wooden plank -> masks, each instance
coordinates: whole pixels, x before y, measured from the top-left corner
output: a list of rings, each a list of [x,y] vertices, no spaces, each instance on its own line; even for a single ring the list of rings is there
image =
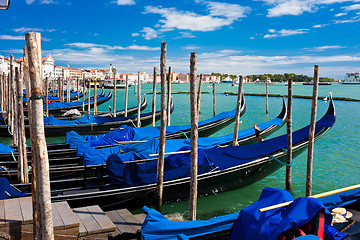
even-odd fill
[[[70,207],[67,202],[57,202],[52,204],[55,205],[61,218],[64,224],[65,229],[66,228],[70,228],[79,227],[80,223],[80,222],[78,218],[75,213],[74,213]]]
[[[116,211],[127,223],[130,226],[134,229],[134,233],[135,232],[141,228],[142,223],[132,214],[126,209],[119,209],[121,210],[116,210]]]
[[[78,216],[81,221],[80,225],[81,224],[83,224],[86,230],[86,235],[89,235],[102,232],[101,231],[101,227],[98,223],[94,218],[90,211],[89,211],[87,207],[83,207],[74,209],[73,208],[73,212]],[[80,231],[80,236],[82,235]]]
[[[116,229],[115,234],[126,233],[135,233],[134,229],[130,226],[128,224],[125,219],[121,216],[115,211],[108,211],[110,212],[106,212],[106,214],[112,221],[116,226]]]
[[[33,217],[32,202],[32,198],[30,197],[27,197],[23,198],[19,198],[19,202],[23,219],[23,225],[28,224],[32,224],[33,222]]]
[[[101,228],[101,232],[108,232],[115,231],[116,227],[112,221],[109,218],[101,209],[98,205],[93,205],[95,206],[88,206],[87,208],[97,222]]]
[[[141,223],[143,223],[145,221],[146,215],[147,214],[142,213],[134,215],[139,221]]]
[[[19,201],[18,197],[13,199],[10,199],[4,200],[5,216],[6,221],[6,225],[21,225],[23,219],[22,216]]]
[[[65,225],[61,217],[56,205],[54,204],[52,204],[52,213],[54,230],[58,230],[65,229]],[[61,209],[60,210],[61,212]]]
[[[0,200],[0,228],[2,228],[6,226],[5,211],[4,200]]]

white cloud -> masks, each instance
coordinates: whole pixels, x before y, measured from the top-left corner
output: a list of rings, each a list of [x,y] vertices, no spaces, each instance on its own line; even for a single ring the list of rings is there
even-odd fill
[[[279,30],[269,29],[269,34],[267,34],[263,37],[266,38],[271,38],[282,37],[294,35],[303,34],[308,32],[310,30],[308,29],[299,29],[291,30],[283,29]]]
[[[346,6],[341,8],[344,9],[345,11],[360,10],[360,4],[353,4],[355,5]]]
[[[133,0],[117,0],[117,5],[135,5],[135,1]]]
[[[181,35],[172,39],[176,40],[174,39],[187,38],[195,38],[197,37],[192,34],[193,33],[187,32],[180,32]]]
[[[313,28],[320,28],[330,25],[328,24],[317,24],[319,25],[314,25]]]
[[[138,33],[134,33],[130,36],[135,37],[140,36],[140,34]]]
[[[41,28],[29,28],[21,27],[19,28],[13,29],[14,32],[24,33],[29,32],[41,32],[45,31]]]
[[[178,10],[175,8],[164,8],[160,6],[157,7],[153,6],[146,6],[144,13],[147,14],[151,13],[161,15],[161,18],[154,28],[147,27],[142,30],[145,39],[150,39],[158,37],[159,33],[176,30],[180,30],[199,31],[204,32],[217,30],[225,26],[229,26],[240,19],[246,17],[246,14],[252,10],[248,7],[244,7],[237,4],[233,4],[198,0],[196,2],[206,6],[207,15],[194,13],[195,12]],[[187,32],[183,37],[194,37]]]
[[[334,16],[336,17],[340,17],[348,14],[346,13],[339,13]]]
[[[152,47],[146,46],[132,45],[127,47],[117,46],[112,46],[100,44],[90,43],[77,42],[75,43],[70,43],[65,45],[79,48],[89,49],[95,51],[101,51],[99,50],[106,52],[104,51],[119,50],[138,50],[151,51],[155,51],[161,49],[158,47]]]
[[[182,47],[183,49],[188,50],[196,50],[201,48],[199,46],[189,45],[191,46],[186,46]]]
[[[327,50],[332,49],[340,49],[345,47],[338,45],[334,45],[332,46],[322,46],[309,49],[306,50],[311,51],[318,51],[318,52]]]
[[[32,4],[35,0],[26,0],[27,5],[28,4]]]
[[[158,36],[157,31],[152,28],[148,27],[144,27],[143,30],[139,31],[145,33],[141,35],[147,40],[154,39],[152,38],[157,38]]]
[[[0,39],[5,40],[25,40],[25,36],[20,36],[4,35],[0,35]]]
[[[266,3],[272,7],[268,9],[268,13],[267,16],[270,17],[279,17],[285,15],[294,15],[296,16],[301,15],[305,12],[316,12],[322,4],[323,5],[327,5],[336,3],[351,2],[358,2],[358,0],[261,0]]]
[[[43,4],[55,4],[57,3],[53,0],[40,0],[40,2],[38,3]],[[35,0],[27,0],[25,1],[27,4],[31,4],[35,2]]]

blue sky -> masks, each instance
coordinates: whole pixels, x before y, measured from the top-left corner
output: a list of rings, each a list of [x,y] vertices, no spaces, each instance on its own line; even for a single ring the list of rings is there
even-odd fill
[[[56,65],[89,68],[107,68],[111,62],[122,72],[132,72],[143,71],[151,73],[154,66],[159,67],[160,43],[167,42],[167,66],[171,66],[175,72],[189,72],[189,60],[190,52],[198,52],[198,73],[218,72],[236,74],[284,73],[288,72],[313,76],[313,64],[320,64],[320,76],[343,78],[346,72],[360,71],[360,0],[260,0],[248,1],[162,0],[99,0],[95,1],[75,0],[11,0],[11,6],[7,11],[0,11],[0,54],[7,56],[12,54],[16,57],[22,57],[22,48],[25,44],[24,33],[31,31],[41,32],[43,56],[50,54],[54,57]]]

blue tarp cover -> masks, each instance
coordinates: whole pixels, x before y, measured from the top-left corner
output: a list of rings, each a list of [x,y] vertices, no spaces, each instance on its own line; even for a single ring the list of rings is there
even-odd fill
[[[142,152],[138,153],[131,152],[118,155],[116,154],[110,155],[107,161],[107,168],[109,177],[116,183],[120,179],[124,178],[124,183],[128,186],[144,185],[156,182],[157,176],[157,161],[151,161],[140,164],[134,163],[123,164],[126,162],[147,158],[149,152]],[[190,176],[190,153],[184,153],[182,154],[170,155],[164,158],[164,181],[167,181],[179,178],[188,177]],[[204,150],[200,149],[198,151],[198,174],[209,172],[214,168],[212,163],[204,153]],[[189,150],[189,147],[184,147],[179,149],[179,151]]]
[[[266,156],[281,149],[286,148],[287,144],[287,136],[283,135],[272,139],[263,141],[252,145],[244,145],[220,148],[206,149],[199,149],[198,161],[199,161],[199,174],[207,172],[216,167],[220,170],[223,170],[234,166],[238,166]],[[126,184],[130,186],[152,183],[156,181],[156,168],[157,160],[138,165],[134,163],[124,167],[122,163],[142,159],[146,159],[149,152],[153,153],[156,143],[152,142],[153,146],[149,149],[142,151],[141,158],[139,157],[139,153],[131,155],[119,154],[118,157],[109,157],[107,162],[116,161],[121,162],[118,164],[112,164],[107,167],[110,179],[118,179],[123,177]],[[190,154],[176,154],[165,158],[164,181],[185,177],[189,175],[188,163],[190,162]],[[334,115],[326,114],[323,118],[316,123],[315,133],[327,127],[331,127],[335,121]],[[293,132],[293,145],[305,140],[308,138],[309,126]],[[167,160],[170,167],[172,163],[181,162],[180,167],[175,172],[172,167],[167,168]],[[186,149],[190,149],[189,145],[176,150]],[[173,144],[164,144],[168,146]],[[134,158],[128,158],[130,155]],[[126,160],[122,159],[126,157]],[[202,167],[200,164],[204,164]]]
[[[332,219],[331,213],[325,208],[323,204],[316,199],[312,198],[301,198],[295,199],[286,190],[271,188],[264,188],[258,201],[247,207],[241,210],[240,214],[235,213],[213,218],[205,221],[200,220],[196,221],[188,221],[180,222],[167,220],[165,217],[155,210],[144,207],[143,210],[147,215],[141,229],[141,233],[144,240],[161,239],[167,239],[171,240],[186,239],[203,236],[213,233],[233,229],[230,240],[235,240],[239,239],[244,240],[265,240],[278,239],[281,233],[292,227],[299,227],[310,221],[317,213],[321,209],[325,209],[325,214],[326,224],[330,224]],[[326,225],[325,240],[334,239],[341,239],[347,235],[337,232],[333,227]],[[261,213],[257,210],[261,208],[293,200],[295,201],[287,207],[280,208]]]
[[[234,226],[235,221],[238,217],[239,213],[235,213],[209,219],[210,220],[186,221],[171,221],[169,220],[156,210],[145,207],[143,207],[143,211],[147,216],[142,226],[141,231],[144,240],[168,239],[169,240],[188,239],[188,237],[195,237],[204,235],[204,233],[214,233],[230,229]]]
[[[72,107],[81,106],[84,104],[81,102],[50,102],[52,103],[48,103],[48,106],[49,110],[55,109],[59,109],[67,107]],[[97,99],[98,103],[99,101],[108,100],[109,98],[110,97],[106,96],[99,95]],[[85,100],[85,107],[88,103],[88,100]],[[90,103],[93,103],[94,101],[94,99],[92,99],[91,98]],[[44,108],[45,110],[46,106],[44,103]]]
[[[118,139],[117,134],[123,135],[121,129],[116,130],[109,133],[95,136],[83,136],[81,137],[74,132],[67,134],[66,141],[68,143],[75,149],[78,140],[81,144],[82,143],[89,141],[90,146],[100,146],[117,144]],[[132,140],[134,141],[146,139],[157,138],[160,136],[160,127],[142,127],[138,128],[133,128],[133,138],[127,140]],[[217,121],[229,117],[234,117],[236,112],[234,109],[233,111],[225,112],[219,114],[214,117],[207,120],[201,121],[199,123],[199,127],[203,125],[208,123]],[[175,132],[184,131],[190,129],[191,125],[179,125],[177,126],[168,126],[166,130],[166,134],[177,133]],[[132,118],[135,120],[137,116],[136,115],[130,116],[127,118]],[[124,131],[128,131],[130,130],[121,126],[120,128],[124,128]],[[120,119],[126,119],[125,117],[117,117]],[[277,125],[278,120],[273,120]],[[114,141],[111,139],[114,138]],[[92,142],[95,141],[95,143]]]
[[[350,204],[356,201],[360,198],[360,188],[356,188],[358,189],[355,189],[340,193],[333,195],[328,196],[320,198],[319,199],[327,208],[332,209],[338,207],[342,207],[346,205]]]
[[[6,153],[15,152],[13,151],[15,150],[10,147],[6,145],[0,143],[0,153]]]
[[[312,198],[306,198],[306,197],[294,199],[286,190],[265,187],[262,192],[257,202],[241,210],[238,218],[236,221],[230,240],[264,240],[277,240],[281,234],[283,232],[293,227],[299,228],[312,219],[313,219],[319,210],[324,209],[325,213],[325,235],[327,240],[332,239],[341,239],[347,235],[339,233],[340,237],[332,236],[338,232],[330,226],[332,219],[332,215],[319,200]],[[289,206],[271,210],[260,213],[258,209],[289,201],[293,201]]]
[[[2,200],[6,199],[10,196],[24,196],[25,194],[26,193],[21,193],[19,192],[10,185],[10,183],[6,177],[0,177],[0,200]]]

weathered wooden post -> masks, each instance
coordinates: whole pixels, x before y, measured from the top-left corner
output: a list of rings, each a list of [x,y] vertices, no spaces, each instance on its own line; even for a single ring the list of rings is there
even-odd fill
[[[198,93],[197,98],[197,103],[198,117],[199,119],[201,104],[201,96],[202,86],[203,74],[200,74],[199,85]]]
[[[127,117],[128,115],[127,111],[128,103],[128,90],[129,86],[127,85],[129,85],[128,80],[128,75],[126,75],[126,80],[125,85],[126,83],[125,90],[125,112],[124,116]]]
[[[63,99],[60,101],[65,102],[65,78],[66,80],[64,70],[63,73],[61,84],[61,97],[62,95],[61,99]]]
[[[189,216],[190,220],[196,220],[197,198],[197,182],[198,160],[198,146],[197,142],[198,128],[198,116],[197,105],[196,88],[197,66],[197,53],[192,51],[190,61],[190,98],[191,120],[191,159],[190,186],[189,209]]]
[[[158,68],[154,67],[153,80],[153,91],[152,108],[152,124],[153,128],[155,125],[155,121],[156,121],[155,117],[156,107],[156,83],[157,73],[157,69]]]
[[[170,66],[168,72],[167,85],[168,89],[167,102],[167,126],[170,126],[170,122],[171,108],[171,90],[172,74],[172,69]]]
[[[31,84],[31,99],[30,103],[32,112],[31,117],[31,130],[32,161],[34,162],[34,169],[36,180],[36,192],[35,192],[37,204],[33,202],[33,210],[37,212],[37,219],[34,219],[34,227],[36,230],[34,233],[34,239],[54,239],[52,214],[51,205],[51,197],[49,175],[49,166],[47,148],[44,131],[43,110],[43,98],[41,89],[42,75],[41,46],[41,38],[40,33],[26,33],[25,38],[27,45],[30,74]]]
[[[80,97],[79,92],[80,91],[79,88],[79,79],[77,76],[76,80],[76,84],[77,94],[77,101],[79,102]]]
[[[116,117],[116,71],[113,67],[113,73],[114,79],[113,83],[114,81],[114,89],[113,104],[113,116]]]
[[[45,80],[45,89],[44,87],[45,91],[44,89],[45,93],[45,100],[46,112],[46,116],[49,116],[48,100],[48,82],[49,84],[48,79],[48,77],[46,77]]]
[[[233,146],[238,146],[238,138],[239,124],[241,112],[242,97],[243,87],[243,77],[241,74],[239,77],[239,83],[237,99],[237,103],[236,112],[234,129]]]
[[[138,72],[138,102],[137,117],[137,127],[140,127],[141,125],[140,119],[141,105],[141,85],[140,76],[140,72]]]
[[[23,65],[24,81],[26,92],[27,104],[27,108],[29,123],[31,120],[31,116],[30,118],[31,111],[30,100],[31,90],[31,86],[29,72],[29,68],[27,51],[27,47],[23,47],[23,56],[24,63]]]
[[[318,96],[319,71],[319,65],[314,65],[314,71],[313,92],[312,105],[311,112],[311,116],[309,132],[308,154],[307,157],[307,167],[306,188],[306,197],[311,196],[312,182],[313,157],[314,139],[315,130],[316,122],[317,102]]]
[[[91,79],[88,79],[88,88],[89,92],[88,99],[88,107],[87,114],[90,114],[91,112],[90,113],[91,109],[91,93],[90,95],[91,91]],[[95,94],[94,97],[95,98],[96,98]]]
[[[163,187],[164,161],[165,146],[166,130],[167,113],[166,112],[166,42],[162,42],[161,45],[160,71],[161,81],[161,120],[159,148],[159,152],[157,168],[157,186],[156,193],[158,201],[157,202],[156,209],[161,212],[162,208]]]
[[[18,117],[16,120],[18,123],[18,132],[17,130],[18,136],[18,182],[21,183],[28,183],[28,173],[27,152],[25,132],[24,117],[23,109],[22,78],[23,77],[18,68],[15,68],[15,76],[17,91],[17,103]],[[23,65],[23,63],[20,64],[20,69],[22,69]]]
[[[62,102],[61,97],[61,82],[60,77],[58,77],[57,82],[57,95],[59,98],[60,102]]]
[[[83,76],[83,90],[82,105],[82,111],[85,112],[85,105],[86,91],[87,93],[86,88],[86,83],[84,75]],[[89,93],[88,93],[89,95],[91,94]]]
[[[217,115],[216,114],[215,107],[216,100],[215,102],[215,82],[213,82],[213,116]]]
[[[288,96],[287,115],[287,159],[286,174],[286,178],[285,182],[286,188],[287,191],[291,191],[291,178],[292,178],[291,174],[292,154],[292,102],[293,94],[292,90],[293,80],[291,77],[288,81]]]
[[[67,102],[70,102],[70,82],[71,82],[70,78],[67,78],[66,82],[67,84],[67,90],[66,88],[67,92]]]
[[[3,79],[4,74],[0,74],[0,105],[1,111],[2,111],[6,110],[4,108],[3,96],[4,97],[3,91],[4,83],[4,77]]]
[[[17,113],[18,115],[17,109],[16,90],[16,86],[15,73],[14,58],[12,54],[10,57],[10,80],[11,88],[10,103],[11,107],[10,111],[11,115],[11,131],[13,135],[12,136],[14,146],[18,146],[18,136],[17,132],[18,128],[18,123],[17,118],[18,120]]]
[[[94,115],[97,115],[97,81],[95,78],[94,87],[94,97],[95,95],[94,102]]]
[[[268,108],[268,81],[267,77],[265,81],[266,83],[266,114],[268,114],[269,113]]]

